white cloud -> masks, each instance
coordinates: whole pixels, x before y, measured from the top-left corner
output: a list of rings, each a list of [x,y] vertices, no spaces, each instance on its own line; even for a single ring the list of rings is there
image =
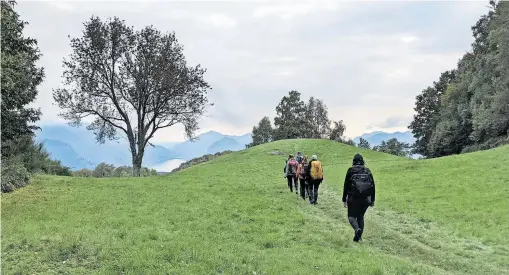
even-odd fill
[[[337,10],[338,6],[336,1],[313,1],[304,2],[298,1],[300,2],[292,2],[281,4],[274,4],[263,6],[257,7],[253,13],[253,18],[263,18],[269,16],[276,16],[282,19],[292,19],[292,18],[305,15],[319,11],[332,11]]]
[[[232,28],[236,26],[237,24],[235,20],[223,14],[213,14],[207,18],[207,21],[211,23],[215,26],[221,28]]]
[[[402,38],[401,36],[401,41],[403,41],[405,43],[411,43],[416,41],[420,39],[419,38],[415,36],[403,36]]]
[[[53,7],[63,11],[74,11],[75,9],[75,7],[68,2],[60,1],[45,1],[43,2]]]
[[[385,73],[385,75],[389,78],[393,78],[397,79],[410,77],[411,74],[410,73],[408,69],[404,68],[400,68],[398,69],[390,70]]]

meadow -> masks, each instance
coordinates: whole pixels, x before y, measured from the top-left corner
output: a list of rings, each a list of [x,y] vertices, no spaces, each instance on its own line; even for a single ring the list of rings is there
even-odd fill
[[[223,156],[170,175],[141,178],[120,178],[102,179],[46,176],[36,176],[31,185],[1,196],[2,274],[279,274],[509,274],[509,145],[491,150],[427,160],[411,160],[324,140],[285,140],[258,146]],[[366,213],[366,227],[362,243],[353,243],[353,231],[348,223],[341,199],[344,177],[356,152],[361,153],[374,174],[377,191],[376,205]],[[298,151],[308,155],[316,154],[324,166],[325,181],[321,186],[317,205],[311,205],[290,191],[283,176],[285,156]],[[272,155],[272,151],[280,151],[284,155]]]

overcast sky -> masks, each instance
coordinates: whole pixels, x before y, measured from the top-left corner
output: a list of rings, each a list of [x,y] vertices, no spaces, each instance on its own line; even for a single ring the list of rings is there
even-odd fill
[[[200,64],[208,70],[204,77],[212,87],[208,97],[215,104],[201,121],[201,132],[213,130],[226,134],[243,134],[251,131],[253,125],[266,115],[273,119],[276,105],[290,90],[300,91],[305,102],[311,96],[323,99],[329,110],[331,120],[343,120],[346,125],[346,136],[353,137],[376,130],[396,131],[405,130],[411,119],[416,95],[438,78],[441,72],[455,67],[458,60],[469,48],[473,40],[470,28],[487,9],[488,1],[422,2],[382,1],[359,2],[331,1],[288,2],[264,1],[171,1],[144,1],[18,1],[16,8],[22,19],[30,23],[25,30],[25,34],[38,40],[43,56],[40,63],[45,69],[46,77],[35,104],[43,109],[42,124],[66,123],[58,117],[58,107],[53,104],[52,89],[61,86],[62,60],[71,52],[68,35],[75,37],[80,35],[84,22],[94,15],[104,18],[117,16],[136,28],[152,25],[164,32],[175,31],[190,66]],[[175,141],[184,139],[182,127],[173,127],[160,132],[155,137],[156,141]]]

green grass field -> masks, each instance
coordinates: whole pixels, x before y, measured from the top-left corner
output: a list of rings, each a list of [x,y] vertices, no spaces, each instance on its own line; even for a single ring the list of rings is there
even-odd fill
[[[39,176],[30,186],[2,196],[2,264],[2,274],[275,274],[509,274],[509,147],[437,159],[419,161],[405,159],[322,140],[296,140],[275,142],[227,155],[168,176],[133,179],[91,179]],[[341,202],[342,187],[346,170],[355,152],[360,152],[373,172],[377,186],[377,203],[366,213],[366,229],[361,243],[352,243],[353,233]],[[288,154],[301,150],[307,155],[316,154],[324,165],[325,179],[320,191],[318,205],[311,205],[289,191],[282,172],[285,156],[274,156],[268,153],[275,150]]]

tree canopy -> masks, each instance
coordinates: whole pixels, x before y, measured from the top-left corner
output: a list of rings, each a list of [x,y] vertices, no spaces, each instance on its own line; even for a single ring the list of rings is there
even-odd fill
[[[99,143],[109,139],[116,139],[122,136],[128,140],[135,174],[139,175],[145,149],[158,129],[170,127],[176,124],[184,125],[187,136],[192,139],[198,127],[198,120],[203,114],[208,105],[207,92],[210,87],[203,77],[206,70],[199,65],[192,67],[188,66],[183,52],[183,48],[178,42],[175,33],[161,33],[151,25],[136,31],[117,17],[103,21],[97,17],[93,17],[84,24],[84,29],[81,37],[71,39],[72,54],[63,63],[65,70],[63,74],[63,88],[55,89],[52,96],[63,111],[60,115],[76,126],[81,125],[83,119],[90,117],[94,120],[86,128],[93,130]]]
[[[20,19],[18,14],[14,9],[15,1],[1,1],[1,90],[1,126],[2,156],[5,157],[9,155],[9,147],[13,141],[27,135],[31,135],[39,128],[34,123],[38,121],[41,113],[39,109],[27,107],[30,103],[34,102],[38,93],[37,87],[42,83],[44,76],[44,70],[36,64],[39,60],[41,56],[36,40],[28,37],[24,37],[23,32],[24,28],[28,23]]]
[[[481,17],[472,28],[474,40],[471,51],[467,52],[458,63],[457,68],[444,72],[433,86],[426,88],[416,99],[414,118],[409,127],[417,140],[414,146],[414,152],[429,157],[437,157],[490,148],[509,142],[509,27],[509,1],[490,1],[491,10]]]

